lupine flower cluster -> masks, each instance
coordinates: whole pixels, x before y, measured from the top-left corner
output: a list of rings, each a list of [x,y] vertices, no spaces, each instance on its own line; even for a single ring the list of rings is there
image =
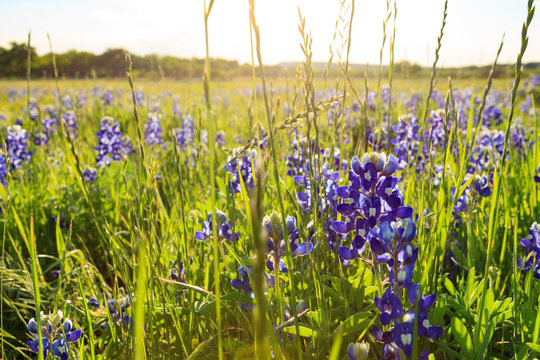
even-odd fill
[[[180,150],[185,150],[186,147],[194,142],[195,131],[194,128],[194,122],[190,115],[186,115],[181,122],[181,128],[177,129],[174,131],[176,139],[176,144]]]
[[[78,134],[77,133],[77,124],[75,114],[73,111],[69,110],[62,114],[62,118],[66,125],[68,131],[71,138],[76,138]]]
[[[239,232],[232,232],[232,226],[226,215],[222,211],[216,210],[216,218],[217,222],[216,226],[218,233],[219,238],[224,239],[231,241],[235,241],[239,239]],[[203,227],[202,231],[195,231],[195,238],[200,241],[203,241],[210,237],[212,233],[212,212],[209,212],[207,216],[207,220],[203,222]]]
[[[20,167],[26,163],[31,157],[31,153],[28,149],[28,142],[29,136],[25,129],[24,129],[19,125],[8,126],[7,133],[6,144],[7,150],[7,154],[12,168],[16,169]]]
[[[293,139],[291,147],[292,147],[292,155],[287,157],[286,158],[286,163],[288,168],[287,175],[292,176],[305,176],[309,170],[309,143],[307,139],[301,135]]]
[[[171,273],[170,275],[172,280],[176,281],[180,280],[181,281],[185,281],[185,268],[184,263],[181,259],[178,264],[179,265],[174,265],[174,262],[171,263]],[[189,256],[189,262],[190,266],[192,264],[193,260],[192,256]]]
[[[0,148],[0,183],[5,186],[6,185],[7,169],[7,164],[6,157],[2,150]]]
[[[29,106],[29,110],[28,107],[24,109],[27,115],[29,114],[30,118],[32,121],[36,121],[39,119],[40,115],[40,111],[36,101],[32,100],[31,99]]]
[[[322,181],[319,189],[319,181],[316,181],[315,193],[317,197],[319,212],[318,216],[321,216],[325,212],[327,208],[330,208],[333,215],[336,215],[336,207],[338,203],[338,197],[336,191],[339,178],[339,172],[331,172],[329,169],[327,164],[324,164],[322,171]],[[312,191],[311,182],[307,175],[301,176],[295,176],[294,180],[296,184],[304,187],[303,191],[297,192],[297,196],[298,202],[302,210],[306,214],[313,212]],[[316,175],[314,180],[318,180],[318,175]],[[321,188],[325,192],[321,194]]]
[[[112,105],[114,101],[114,94],[112,89],[108,89],[102,94],[101,98],[103,102],[104,105],[107,106]]]
[[[398,180],[392,176],[397,168],[397,160],[392,154],[387,159],[385,154],[373,152],[364,155],[361,162],[356,156],[352,159],[349,174],[349,186],[341,186],[336,189],[339,200],[337,210],[341,215],[342,221],[334,221],[332,226],[336,233],[345,235],[351,233],[355,234],[350,247],[339,247],[338,251],[346,266],[364,251],[364,246],[371,229],[384,222],[391,222],[403,219],[409,219],[412,215],[412,208],[403,205],[403,196],[397,186]]]
[[[286,252],[286,244],[284,238],[281,215],[274,211],[269,215],[265,216],[263,219],[263,226],[267,240],[268,252],[273,254],[273,257],[282,258]],[[286,227],[291,254],[293,257],[298,256],[303,256],[309,254],[313,249],[313,243],[310,241],[300,243],[300,231],[297,227],[297,219],[291,216],[287,216],[286,221]]]
[[[226,135],[224,131],[218,131],[216,134],[216,142],[219,146],[220,147],[224,147],[226,144]]]
[[[45,110],[50,114],[41,119],[42,130],[34,134],[34,144],[39,146],[43,146],[47,144],[50,138],[54,133],[56,129],[56,118],[52,114],[50,109]]]
[[[135,94],[136,102],[137,106],[142,107],[143,105],[144,98],[144,94],[143,90],[137,89],[139,90],[135,90]]]
[[[257,146],[258,148],[262,150],[266,150],[268,147],[268,140],[267,138],[263,138],[259,139],[260,138],[256,137],[254,139],[248,140],[247,145],[253,146]],[[236,139],[237,143],[242,144],[243,142],[243,140],[241,138],[237,137]]]
[[[488,170],[495,165],[498,165],[502,156],[504,147],[504,133],[501,131],[486,131],[480,137],[471,155],[470,160],[471,166],[468,171],[471,173],[477,170],[479,171]]]
[[[113,325],[123,326],[129,326],[131,329],[132,319],[129,308],[131,303],[129,295],[126,295],[124,289],[120,287],[119,291],[118,298],[109,298],[108,294],[104,294],[101,303],[95,297],[91,297],[88,303],[91,306],[96,310],[96,314],[105,320],[100,326],[103,328],[107,328],[111,321]]]
[[[119,123],[111,117],[104,117],[101,121],[101,127],[99,132],[97,133],[99,145],[94,148],[98,153],[96,160],[98,168],[111,165],[111,160],[117,161],[121,160],[122,156],[125,156],[134,152],[131,144],[131,140],[123,135],[119,128]]]
[[[78,341],[82,334],[81,329],[72,331],[73,323],[67,318],[61,323],[63,316],[63,312],[59,309],[57,313],[45,315],[41,312],[42,333],[43,357],[45,360],[51,351],[55,358],[60,358],[61,360],[65,360],[69,359],[69,344],[72,344]],[[28,323],[28,331],[34,338],[34,340],[28,341],[28,345],[33,352],[38,353],[39,349],[38,324],[35,319],[32,318]]]
[[[417,155],[418,143],[420,139],[419,133],[420,127],[418,120],[412,115],[408,115],[406,116],[400,116],[398,124],[393,126],[395,137],[391,139],[391,141],[394,147],[394,153],[398,161],[398,169],[404,169],[412,162]]]
[[[148,113],[148,121],[144,125],[145,129],[144,138],[145,142],[148,146],[159,145],[163,144],[163,131],[161,125],[161,115],[153,113]]]
[[[231,178],[229,182],[229,191],[232,193],[240,193],[242,188],[242,182],[247,190],[254,189],[253,168],[257,155],[257,150],[248,150],[242,154],[242,148],[235,148],[232,155],[228,157],[226,168],[226,171],[230,174]]]
[[[69,94],[67,94],[62,97],[61,96],[61,101],[62,107],[63,107],[69,110],[73,108],[73,100],[71,95]]]
[[[533,269],[533,276],[536,280],[540,280],[540,224],[534,222],[531,226],[529,230],[529,237],[521,239],[520,245],[526,250],[526,253],[524,259],[517,259],[517,266],[524,272],[528,272]]]
[[[94,168],[88,168],[83,171],[83,177],[85,181],[89,182],[93,182],[96,178],[97,174],[97,170]]]
[[[463,181],[462,185],[466,183],[470,178],[472,176],[474,176],[472,181],[473,185],[474,192],[471,191],[471,186],[466,187],[460,196],[455,202],[453,210],[453,214],[456,219],[458,224],[460,220],[460,214],[467,210],[469,204],[474,198],[474,193],[481,197],[489,197],[491,194],[490,182],[488,178],[485,174],[481,175],[475,174],[477,175],[466,174]],[[452,186],[451,193],[452,199],[456,194],[456,188]]]
[[[412,243],[416,233],[416,225],[411,218],[413,213],[412,208],[403,205],[403,196],[397,186],[398,180],[393,176],[398,167],[397,159],[393,155],[387,156],[383,153],[372,152],[363,156],[361,161],[357,156],[352,159],[349,174],[349,186],[336,187],[339,203],[336,210],[341,214],[342,221],[334,221],[332,226],[336,233],[344,235],[353,234],[350,247],[340,246],[338,252],[344,264],[347,265],[356,258],[361,258],[367,241],[369,244],[374,263],[383,264],[388,268],[388,282],[390,286],[381,297],[375,297],[375,304],[381,313],[380,320],[383,326],[394,324],[393,328],[383,333],[378,326],[373,326],[372,333],[375,339],[383,343],[385,353],[398,353],[402,350],[409,357],[412,352],[414,321],[416,317],[418,324],[418,335],[433,338],[440,336],[442,329],[430,326],[426,311],[435,301],[434,295],[425,298],[418,295],[420,285],[413,283],[413,271],[419,253]],[[412,309],[404,312],[402,294],[406,290]],[[419,312],[415,314],[413,310],[417,300]]]
[[[274,211],[270,215],[266,215],[263,219],[262,223],[263,227],[263,235],[267,240],[267,245],[266,250],[267,256],[266,261],[267,272],[265,272],[265,281],[268,286],[276,286],[278,283],[275,278],[275,270],[280,273],[288,273],[288,269],[283,260],[287,250],[284,238],[282,219],[281,215]],[[300,242],[300,231],[297,227],[297,220],[289,215],[286,219],[286,229],[292,257],[303,256],[312,252],[314,244],[310,241],[304,242]],[[249,266],[247,268],[241,267],[238,268],[238,277],[231,280],[231,284],[236,290],[241,290],[253,297],[253,292],[249,277],[253,269]],[[251,308],[251,304],[241,304],[241,309],[246,310]]]

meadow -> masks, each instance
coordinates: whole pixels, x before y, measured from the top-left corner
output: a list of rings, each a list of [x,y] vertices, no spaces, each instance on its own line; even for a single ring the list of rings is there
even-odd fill
[[[310,34],[301,16],[299,30],[305,59],[294,78],[265,77],[258,26],[252,11],[253,77],[213,82],[209,55],[201,81],[151,81],[132,78],[134,65],[126,54],[126,79],[63,79],[0,81],[0,228],[2,241],[0,323],[1,359],[353,359],[532,359],[540,356],[540,152],[537,103],[540,98],[540,75],[523,71],[521,60],[528,43],[527,31],[535,10],[530,0],[513,78],[494,78],[498,53],[488,78],[448,79],[437,75],[438,51],[443,44],[444,17],[430,79],[392,79],[392,64],[387,77],[349,77],[346,35],[333,60],[341,71],[316,73],[311,61]],[[204,14],[209,21],[212,1]]]

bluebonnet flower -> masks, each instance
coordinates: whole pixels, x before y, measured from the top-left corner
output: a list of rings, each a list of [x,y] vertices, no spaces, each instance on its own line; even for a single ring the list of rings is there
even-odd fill
[[[101,97],[102,100],[104,105],[106,106],[108,105],[112,105],[114,101],[114,95],[113,90],[109,89],[107,89],[103,94]]]
[[[83,176],[84,180],[88,182],[92,182],[95,181],[97,174],[97,170],[94,168],[88,168],[83,171]]]
[[[40,111],[36,101],[34,100],[30,100],[29,107],[25,107],[25,113],[28,114],[29,114],[31,120],[33,121],[37,121],[40,117]]]
[[[239,278],[231,280],[231,284],[234,288],[238,290],[242,290],[246,293],[250,294],[253,292],[252,287],[250,283],[248,272],[252,271],[250,267],[249,266],[247,270],[244,268],[239,266],[238,271]]]
[[[171,279],[177,281],[180,279],[180,281],[185,281],[185,268],[184,263],[181,259],[177,265],[172,266],[171,273]],[[193,260],[192,256],[188,257],[190,265],[192,264]],[[170,264],[173,265],[174,263]]]
[[[387,288],[385,292],[381,298],[375,296],[374,302],[378,310],[381,312],[380,319],[382,325],[385,326],[391,323],[391,321],[399,318],[404,312],[400,299],[394,294],[390,288]]]
[[[400,351],[411,357],[414,337],[414,318],[419,322],[418,337],[438,338],[442,333],[442,328],[429,325],[427,309],[435,302],[435,295],[424,297],[419,295],[419,284],[415,284],[413,280],[415,266],[418,256],[418,249],[413,243],[417,231],[415,223],[412,219],[413,209],[403,205],[403,196],[397,187],[398,179],[393,177],[398,167],[398,161],[393,155],[387,156],[383,153],[372,152],[363,156],[361,161],[356,157],[352,158],[349,174],[349,186],[337,187],[337,193],[341,201],[336,209],[341,215],[343,221],[333,221],[332,226],[338,234],[354,234],[350,247],[339,246],[338,252],[344,264],[348,265],[353,259],[361,257],[365,244],[369,243],[375,272],[379,264],[386,267],[388,276],[382,281],[390,285],[380,297],[375,297],[375,305],[380,312],[380,323],[385,327],[393,324],[393,328],[383,333],[376,325],[372,328],[373,337],[384,344],[385,358],[399,358]],[[406,291],[411,307],[407,312],[404,307],[406,299],[403,295]]]
[[[125,156],[134,152],[131,144],[131,140],[123,135],[119,128],[119,123],[111,117],[105,117],[101,119],[101,127],[99,132],[97,133],[99,145],[94,148],[98,153],[96,160],[98,167],[110,166],[112,160],[117,161],[121,160],[122,156]]]
[[[76,138],[78,134],[77,133],[78,128],[77,127],[77,123],[76,119],[75,114],[73,111],[69,110],[62,114],[62,119],[65,123],[68,131],[71,138]]]
[[[238,273],[238,277],[231,280],[231,285],[237,290],[243,291],[244,293],[248,294],[251,298],[255,298],[252,287],[249,277],[252,273],[252,269],[251,266],[247,266],[247,268],[240,266],[237,271]],[[254,303],[241,303],[240,308],[244,311],[249,311],[254,307]],[[267,283],[269,283],[268,279],[269,275],[265,273],[266,277]]]
[[[527,115],[531,114],[532,110],[532,100],[530,96],[527,96],[524,101],[520,104],[520,110],[523,114]]]
[[[366,360],[368,356],[370,348],[370,344],[363,341],[362,342],[356,343],[350,343],[348,346],[347,351],[347,355],[349,359],[350,360]]]
[[[499,126],[502,122],[502,113],[500,109],[495,105],[497,104],[488,103],[485,108],[483,115],[483,125],[489,127],[490,121],[494,121],[496,126]]]
[[[516,149],[519,154],[527,155],[528,151],[533,143],[528,139],[524,128],[521,119],[517,118],[511,128],[509,141],[511,146]],[[501,154],[502,156],[502,151]]]
[[[475,189],[478,194],[482,197],[487,197],[491,195],[491,189],[489,186],[488,179],[486,175],[481,175],[483,176],[476,175],[473,180]]]
[[[173,103],[173,114],[177,117],[182,117],[182,113],[179,106],[179,100],[177,99],[175,99]]]
[[[221,131],[218,131],[216,134],[216,142],[219,146],[220,147],[224,147],[226,144],[226,138],[225,140],[226,135],[225,132]]]
[[[67,94],[62,97],[61,96],[61,101],[62,107],[63,107],[69,110],[73,108],[73,100],[70,94]]]
[[[186,115],[181,122],[181,128],[174,130],[176,141],[176,145],[180,150],[184,150],[187,146],[192,144],[194,141],[195,130],[194,129],[194,122],[190,115]]]
[[[255,163],[257,155],[257,151],[253,149],[242,153],[242,148],[235,148],[232,155],[228,157],[226,168],[226,171],[231,175],[231,179],[229,182],[229,191],[234,194],[242,191],[242,182],[247,190],[254,189],[253,166]]]
[[[153,113],[148,113],[148,121],[144,125],[145,129],[144,138],[145,142],[148,146],[159,145],[163,144],[163,134],[162,136],[163,131],[161,127],[161,116],[157,114]]]
[[[130,330],[133,320],[129,308],[131,304],[130,297],[125,292],[123,288],[119,288],[117,298],[109,298],[108,294],[103,294],[102,300],[101,304],[95,297],[91,297],[88,301],[88,304],[96,310],[94,314],[98,316],[103,320],[100,327],[104,328],[108,327],[111,321],[113,325],[122,326],[129,326]]]
[[[369,231],[378,224],[388,221],[395,221],[399,219],[406,219],[412,217],[412,208],[403,205],[403,196],[397,186],[397,179],[392,176],[398,168],[398,161],[392,154],[387,158],[385,154],[372,152],[364,155],[361,162],[357,157],[352,158],[349,174],[349,186],[337,187],[336,192],[339,197],[339,203],[336,208],[342,217],[342,221],[334,221],[332,227],[336,233],[345,235],[351,233],[355,234],[350,248],[340,246],[338,251],[345,265],[360,255],[363,250]]]
[[[538,280],[540,280],[540,225],[535,221],[531,226],[529,230],[529,237],[521,239],[520,245],[526,250],[526,254],[524,259],[517,259],[517,266],[524,272],[528,272],[533,269],[533,277]]]
[[[307,138],[299,134],[297,137],[293,139],[291,147],[292,147],[292,155],[287,157],[286,158],[286,163],[288,168],[287,175],[292,176],[299,176],[304,177],[308,176],[309,170],[309,150],[310,144]],[[315,151],[315,145],[312,141],[311,146],[311,152]]]
[[[7,120],[6,116],[2,114],[0,114],[0,122],[3,122]]]
[[[282,219],[281,215],[274,211],[270,215],[266,215],[263,219],[263,225],[268,244],[268,250],[273,253],[274,259],[278,259],[285,255],[286,249],[286,245],[284,242],[284,237],[282,225]],[[310,241],[302,243],[299,243],[300,237],[300,231],[297,227],[297,223],[296,218],[289,216],[286,219],[286,226],[290,248],[293,257],[307,255],[313,250],[313,243]]]
[[[260,138],[256,137],[248,141],[247,145],[254,146],[258,146],[259,149],[263,150],[267,149],[268,145],[267,143],[268,139],[266,138],[258,139]],[[239,138],[237,139],[238,141],[237,142],[241,144],[242,142],[243,141]]]
[[[322,170],[322,182],[316,181],[316,185],[315,192],[317,196],[319,209],[319,217],[325,212],[327,208],[330,208],[333,214],[337,214],[336,208],[338,204],[337,185],[339,178],[339,172],[331,172],[329,169],[327,164],[325,163]],[[310,174],[306,174],[303,176],[294,176],[295,183],[303,187],[303,191],[297,192],[297,199],[302,211],[306,214],[313,212],[313,205],[311,200],[312,196],[312,190],[311,183],[308,176]],[[308,164],[306,168],[309,173],[311,171]],[[315,175],[315,180],[318,180],[318,174]]]
[[[537,175],[534,176],[534,179],[536,183],[540,183],[540,164],[537,168]]]
[[[5,186],[6,185],[7,169],[7,164],[6,157],[2,150],[0,148],[0,183]]]
[[[472,165],[467,172],[471,173],[477,170],[480,171],[488,170],[495,165],[498,165],[503,153],[505,134],[501,131],[485,131],[481,136],[477,142],[475,147],[472,152],[469,160]]]
[[[394,153],[398,161],[398,169],[405,169],[416,157],[420,139],[419,131],[420,129],[419,121],[412,115],[400,116],[398,124],[393,126],[393,130],[396,136],[390,140],[394,147]]]
[[[536,88],[540,87],[540,75],[531,75],[531,83],[534,89],[535,91],[536,89]]]
[[[29,136],[25,129],[18,125],[8,126],[7,133],[6,143],[7,151],[7,155],[12,168],[16,169],[20,167],[26,163],[31,158],[31,153],[28,149],[28,142]]]
[[[42,146],[47,144],[50,138],[54,133],[56,129],[56,119],[53,115],[52,117],[46,116],[41,121],[42,126],[42,130],[34,134],[34,144],[37,145]]]
[[[66,217],[64,213],[61,213],[59,217],[55,215],[52,215],[51,218],[51,222],[55,227],[58,221],[59,224],[59,227],[63,229],[67,229],[69,227],[70,221],[71,220],[66,219]]]
[[[84,93],[80,92],[78,93],[77,94],[77,108],[82,108],[86,105],[87,95]]]
[[[216,217],[217,223],[216,227],[218,231],[218,236],[223,239],[231,241],[235,241],[239,239],[239,232],[232,232],[232,226],[230,222],[231,221],[227,221],[227,217],[222,211],[216,210]],[[203,224],[203,231],[195,231],[195,238],[200,241],[206,240],[212,233],[212,212],[208,212],[207,219]]]
[[[42,334],[43,354],[45,360],[47,357],[49,352],[52,352],[54,356],[62,360],[66,360],[69,358],[68,351],[68,345],[78,341],[82,334],[81,329],[72,331],[72,321],[66,318],[61,325],[63,314],[61,310],[58,310],[57,313],[45,315],[41,311]],[[38,324],[35,319],[31,319],[28,323],[28,332],[35,338],[32,341],[28,341],[28,345],[33,352],[38,353],[39,351]]]
[[[35,145],[40,146],[45,146],[48,142],[49,139],[46,133],[42,131],[36,131],[35,133],[34,131],[33,141]]]
[[[143,90],[137,89],[139,90],[135,90],[135,94],[136,102],[137,106],[141,107],[143,106],[144,94]]]

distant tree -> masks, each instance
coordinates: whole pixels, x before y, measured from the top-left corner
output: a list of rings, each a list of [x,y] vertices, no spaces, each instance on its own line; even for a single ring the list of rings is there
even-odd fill
[[[124,77],[126,68],[125,59],[125,50],[121,49],[109,49],[102,54],[97,56],[95,60],[95,69],[99,77]]]
[[[27,59],[28,49],[25,43],[10,42],[11,49],[6,49],[0,48],[0,77],[17,77],[21,78],[26,76],[27,66]],[[36,57],[36,50],[32,47],[30,47],[32,60]]]

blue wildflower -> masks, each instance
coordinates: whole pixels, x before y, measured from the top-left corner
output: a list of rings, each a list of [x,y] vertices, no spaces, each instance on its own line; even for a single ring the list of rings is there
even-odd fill
[[[68,351],[68,345],[77,342],[80,338],[82,334],[82,330],[78,330],[72,331],[72,321],[66,318],[60,326],[60,323],[63,317],[63,311],[59,310],[54,314],[45,315],[41,311],[42,333],[43,354],[45,359],[47,358],[49,352],[52,352],[55,357],[58,357],[63,360],[67,360],[69,358]],[[28,342],[28,345],[32,351],[36,353],[39,352],[38,325],[34,318],[28,322],[28,332],[34,336],[34,340]]]
[[[131,140],[123,135],[119,128],[119,123],[111,117],[105,117],[101,119],[101,127],[99,132],[97,133],[99,145],[94,148],[98,153],[96,160],[98,167],[110,166],[112,160],[117,161],[121,160],[122,156],[125,156],[134,152],[131,144]]]
[[[144,138],[145,142],[148,146],[159,145],[163,144],[163,131],[161,127],[161,116],[157,114],[153,113],[148,113],[148,121],[144,124],[145,129]]]
[[[233,234],[231,222],[227,220],[227,216],[223,212],[218,210],[216,213],[218,236],[223,239],[226,239],[230,241],[235,241],[239,239],[239,232],[234,232]],[[203,227],[202,231],[195,231],[195,238],[200,241],[206,240],[212,233],[212,212],[209,212],[207,216],[207,220],[203,222]]]
[[[16,169],[20,167],[26,163],[31,158],[31,153],[28,149],[28,142],[29,136],[25,129],[18,125],[8,126],[7,133],[6,143],[7,151],[7,155],[12,168]]]

